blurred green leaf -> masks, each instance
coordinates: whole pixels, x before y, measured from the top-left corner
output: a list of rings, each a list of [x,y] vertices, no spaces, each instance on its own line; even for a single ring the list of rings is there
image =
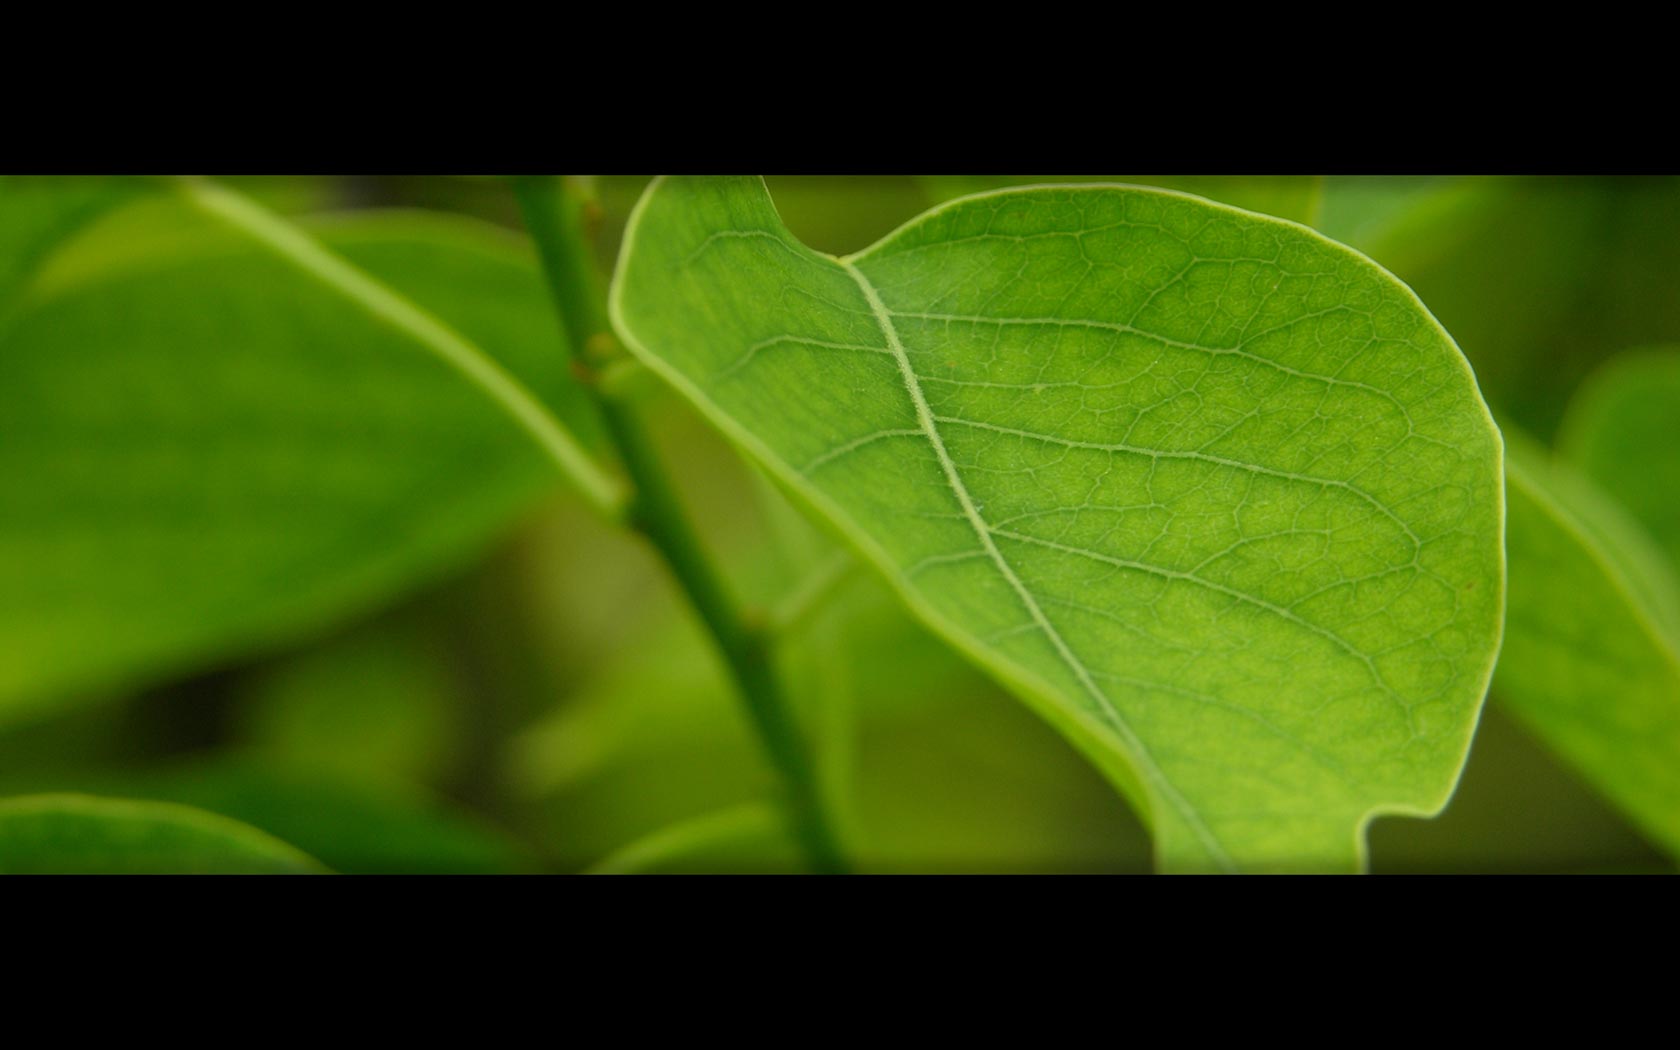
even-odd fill
[[[668,826],[613,853],[587,870],[592,874],[647,874],[663,872],[706,872],[708,861],[717,864],[714,854],[721,854],[723,868],[740,874],[751,870],[742,864],[743,847],[750,852],[766,842],[779,847],[785,855],[773,871],[799,870],[800,861],[781,813],[768,804],[750,803]]]
[[[307,874],[325,871],[318,862],[270,835],[226,817],[180,805],[65,794],[34,796],[0,800],[0,874]]]
[[[415,612],[387,617],[325,644],[314,645],[260,668],[243,690],[237,736],[253,750],[278,765],[336,770],[352,775],[373,775],[401,782],[436,784],[458,761],[466,733],[460,708],[458,656],[442,645],[441,634]]]
[[[1594,374],[1570,403],[1559,438],[1560,451],[1603,491],[1633,515],[1667,553],[1673,565],[1680,565],[1680,352],[1668,347],[1622,353]]]
[[[760,180],[665,179],[650,187],[628,231],[612,298],[615,326],[634,351],[845,533],[933,627],[1016,690],[1093,758],[1152,817],[1161,862],[1172,869],[1354,868],[1362,861],[1362,825],[1376,811],[1434,812],[1445,802],[1461,766],[1497,647],[1500,587],[1498,436],[1457,348],[1399,283],[1366,260],[1303,229],[1186,197],[1121,187],[1016,191],[939,208],[854,258],[825,257],[792,240]]]
[[[1504,191],[1498,181],[1450,176],[1331,176],[1324,180],[1322,206],[1314,226],[1328,236],[1376,258],[1380,254],[1391,269],[1397,262],[1417,262],[1405,253],[1410,249],[1421,249],[1435,256],[1451,249],[1463,232],[1464,221],[1489,199]],[[1427,239],[1417,235],[1424,228],[1430,232]]]
[[[145,183],[138,178],[18,176],[0,176],[0,323],[4,320],[8,308],[33,274],[65,240],[90,221],[140,192]]]
[[[365,774],[352,776],[339,769],[303,765],[279,766],[270,760],[231,754],[144,769],[76,775],[77,790],[171,803],[208,810],[245,823],[297,846],[334,870],[351,874],[421,873],[482,874],[536,870],[540,863],[518,840],[466,812],[436,801],[423,791]],[[50,790],[62,790],[65,785],[52,783]]]
[[[0,721],[106,682],[158,678],[315,633],[464,563],[554,484],[555,473],[502,410],[403,334],[235,234],[162,239],[154,251],[132,251],[133,225],[122,238],[88,237],[71,246],[0,335],[0,479],[0,714]],[[560,417],[591,433],[571,385],[556,364],[552,311],[525,251],[505,234],[469,221],[403,214],[330,221],[316,227],[325,243],[457,329],[526,382]]]
[[[632,841],[717,810],[768,797],[775,784],[709,642],[685,610],[671,609],[651,628],[641,633],[595,678],[567,698],[563,706],[516,738],[509,751],[507,778],[514,792],[529,799],[548,799],[556,851],[564,868],[583,869]]]
[[[1509,520],[1507,529],[1510,587],[1505,637],[1494,686],[1498,699],[1593,786],[1625,811],[1653,842],[1680,856],[1680,635],[1673,611],[1680,608],[1680,592],[1660,553],[1624,513],[1574,472],[1513,434],[1508,463]]]

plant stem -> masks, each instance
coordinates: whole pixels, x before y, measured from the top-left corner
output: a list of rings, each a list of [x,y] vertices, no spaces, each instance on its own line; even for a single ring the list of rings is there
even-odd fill
[[[815,773],[772,659],[764,625],[747,623],[705,553],[669,483],[653,442],[626,404],[604,393],[595,379],[618,348],[606,314],[604,293],[583,226],[584,202],[573,184],[545,176],[520,176],[511,180],[526,225],[536,245],[567,342],[573,368],[591,394],[607,433],[616,445],[633,488],[627,522],[648,538],[688,597],[727,664],[753,724],[786,788],[794,832],[815,871],[838,872],[846,869],[823,804]]]

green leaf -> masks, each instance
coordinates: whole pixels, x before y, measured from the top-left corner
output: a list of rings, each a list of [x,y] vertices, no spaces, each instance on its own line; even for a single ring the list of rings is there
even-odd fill
[[[138,192],[141,180],[102,177],[82,178],[30,176],[0,176],[0,320],[8,307],[36,271],[65,240],[90,221]]]
[[[0,874],[306,874],[326,871],[318,862],[266,833],[217,814],[170,803],[144,802],[67,794],[34,796],[0,800]]]
[[[748,870],[740,866],[741,850],[761,848],[767,843],[780,847],[783,853],[792,853],[784,816],[774,807],[763,803],[749,803],[668,826],[619,849],[587,870],[591,874],[646,874],[658,872],[706,871],[705,863],[718,855],[728,858],[724,867],[737,872]],[[797,870],[797,856],[789,856],[774,871]]]
[[[537,864],[518,844],[467,814],[438,804],[425,793],[365,776],[355,777],[322,767],[281,768],[270,763],[230,757],[121,777],[120,790],[126,795],[199,807],[232,817],[297,845],[339,872],[361,874],[413,873],[483,874],[531,871]]]
[[[262,666],[243,684],[237,738],[277,764],[335,769],[351,775],[375,774],[408,783],[440,783],[458,767],[471,734],[461,690],[460,654],[447,645],[447,632],[414,611],[406,608]]]
[[[1624,352],[1594,374],[1570,402],[1558,440],[1563,454],[1638,520],[1669,556],[1673,564],[1680,564],[1680,439],[1680,353],[1671,348]]]
[[[1007,188],[1058,183],[1086,184],[1111,181],[1176,190],[1248,210],[1307,224],[1316,223],[1323,196],[1324,179],[1317,176],[929,176],[922,179],[932,198],[941,202],[976,193]]]
[[[465,563],[554,484],[555,471],[506,412],[402,328],[247,237],[226,230],[115,258],[95,242],[69,247],[0,336],[0,633],[0,721],[85,689],[159,677],[243,655],[319,631]],[[319,226],[321,237],[357,265],[428,308],[526,381],[550,410],[588,429],[553,354],[554,318],[531,260],[504,234],[470,222],[380,216]]]
[[[1486,180],[1447,176],[1331,176],[1324,180],[1321,209],[1311,225],[1333,239],[1349,245],[1395,268],[1390,257],[1412,262],[1405,253],[1410,246],[1438,252],[1451,247],[1462,233],[1463,220],[1485,205],[1486,199],[1498,194],[1497,184]],[[1416,236],[1421,230],[1428,230],[1428,238]]]
[[[1510,591],[1504,645],[1495,682],[1496,696],[1531,730],[1593,786],[1627,813],[1653,842],[1680,856],[1680,615],[1680,590],[1660,553],[1625,514],[1581,477],[1513,434],[1508,462]]]
[[[1152,820],[1158,858],[1167,869],[1353,869],[1363,862],[1362,826],[1376,812],[1434,813],[1446,802],[1463,761],[1497,648],[1503,583],[1499,438],[1461,354],[1409,291],[1367,260],[1300,227],[1181,195],[1126,187],[1039,189],[976,196],[932,211],[857,256],[841,259],[814,253],[788,235],[759,179],[669,179],[651,185],[632,220],[612,292],[613,321],[627,344],[844,534],[930,626],[1014,689],[1091,757]]]

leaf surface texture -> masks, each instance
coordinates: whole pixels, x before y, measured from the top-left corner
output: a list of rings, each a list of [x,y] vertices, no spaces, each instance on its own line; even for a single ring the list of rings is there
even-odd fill
[[[1299,226],[1177,194],[1129,187],[1036,188],[970,197],[931,211],[864,252],[845,260],[812,252],[788,235],[759,179],[658,180],[633,216],[613,289],[613,319],[626,343],[839,528],[935,629],[1008,684],[1084,750],[1152,820],[1159,861],[1170,870],[1354,869],[1363,862],[1362,826],[1374,811],[1434,812],[1446,801],[1461,766],[1497,649],[1502,591],[1500,441],[1462,355],[1409,291],[1370,261]]]

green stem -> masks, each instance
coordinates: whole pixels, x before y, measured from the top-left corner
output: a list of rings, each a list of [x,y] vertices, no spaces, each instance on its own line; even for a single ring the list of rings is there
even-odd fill
[[[583,226],[584,203],[575,184],[546,176],[514,177],[513,185],[526,225],[536,245],[576,371],[590,392],[605,428],[616,445],[634,489],[628,519],[655,547],[688,597],[727,664],[771,762],[784,781],[796,836],[815,870],[839,872],[846,868],[822,803],[816,775],[775,668],[764,628],[747,623],[703,550],[669,482],[654,444],[627,405],[604,394],[595,378],[618,348],[606,314],[604,293]]]

